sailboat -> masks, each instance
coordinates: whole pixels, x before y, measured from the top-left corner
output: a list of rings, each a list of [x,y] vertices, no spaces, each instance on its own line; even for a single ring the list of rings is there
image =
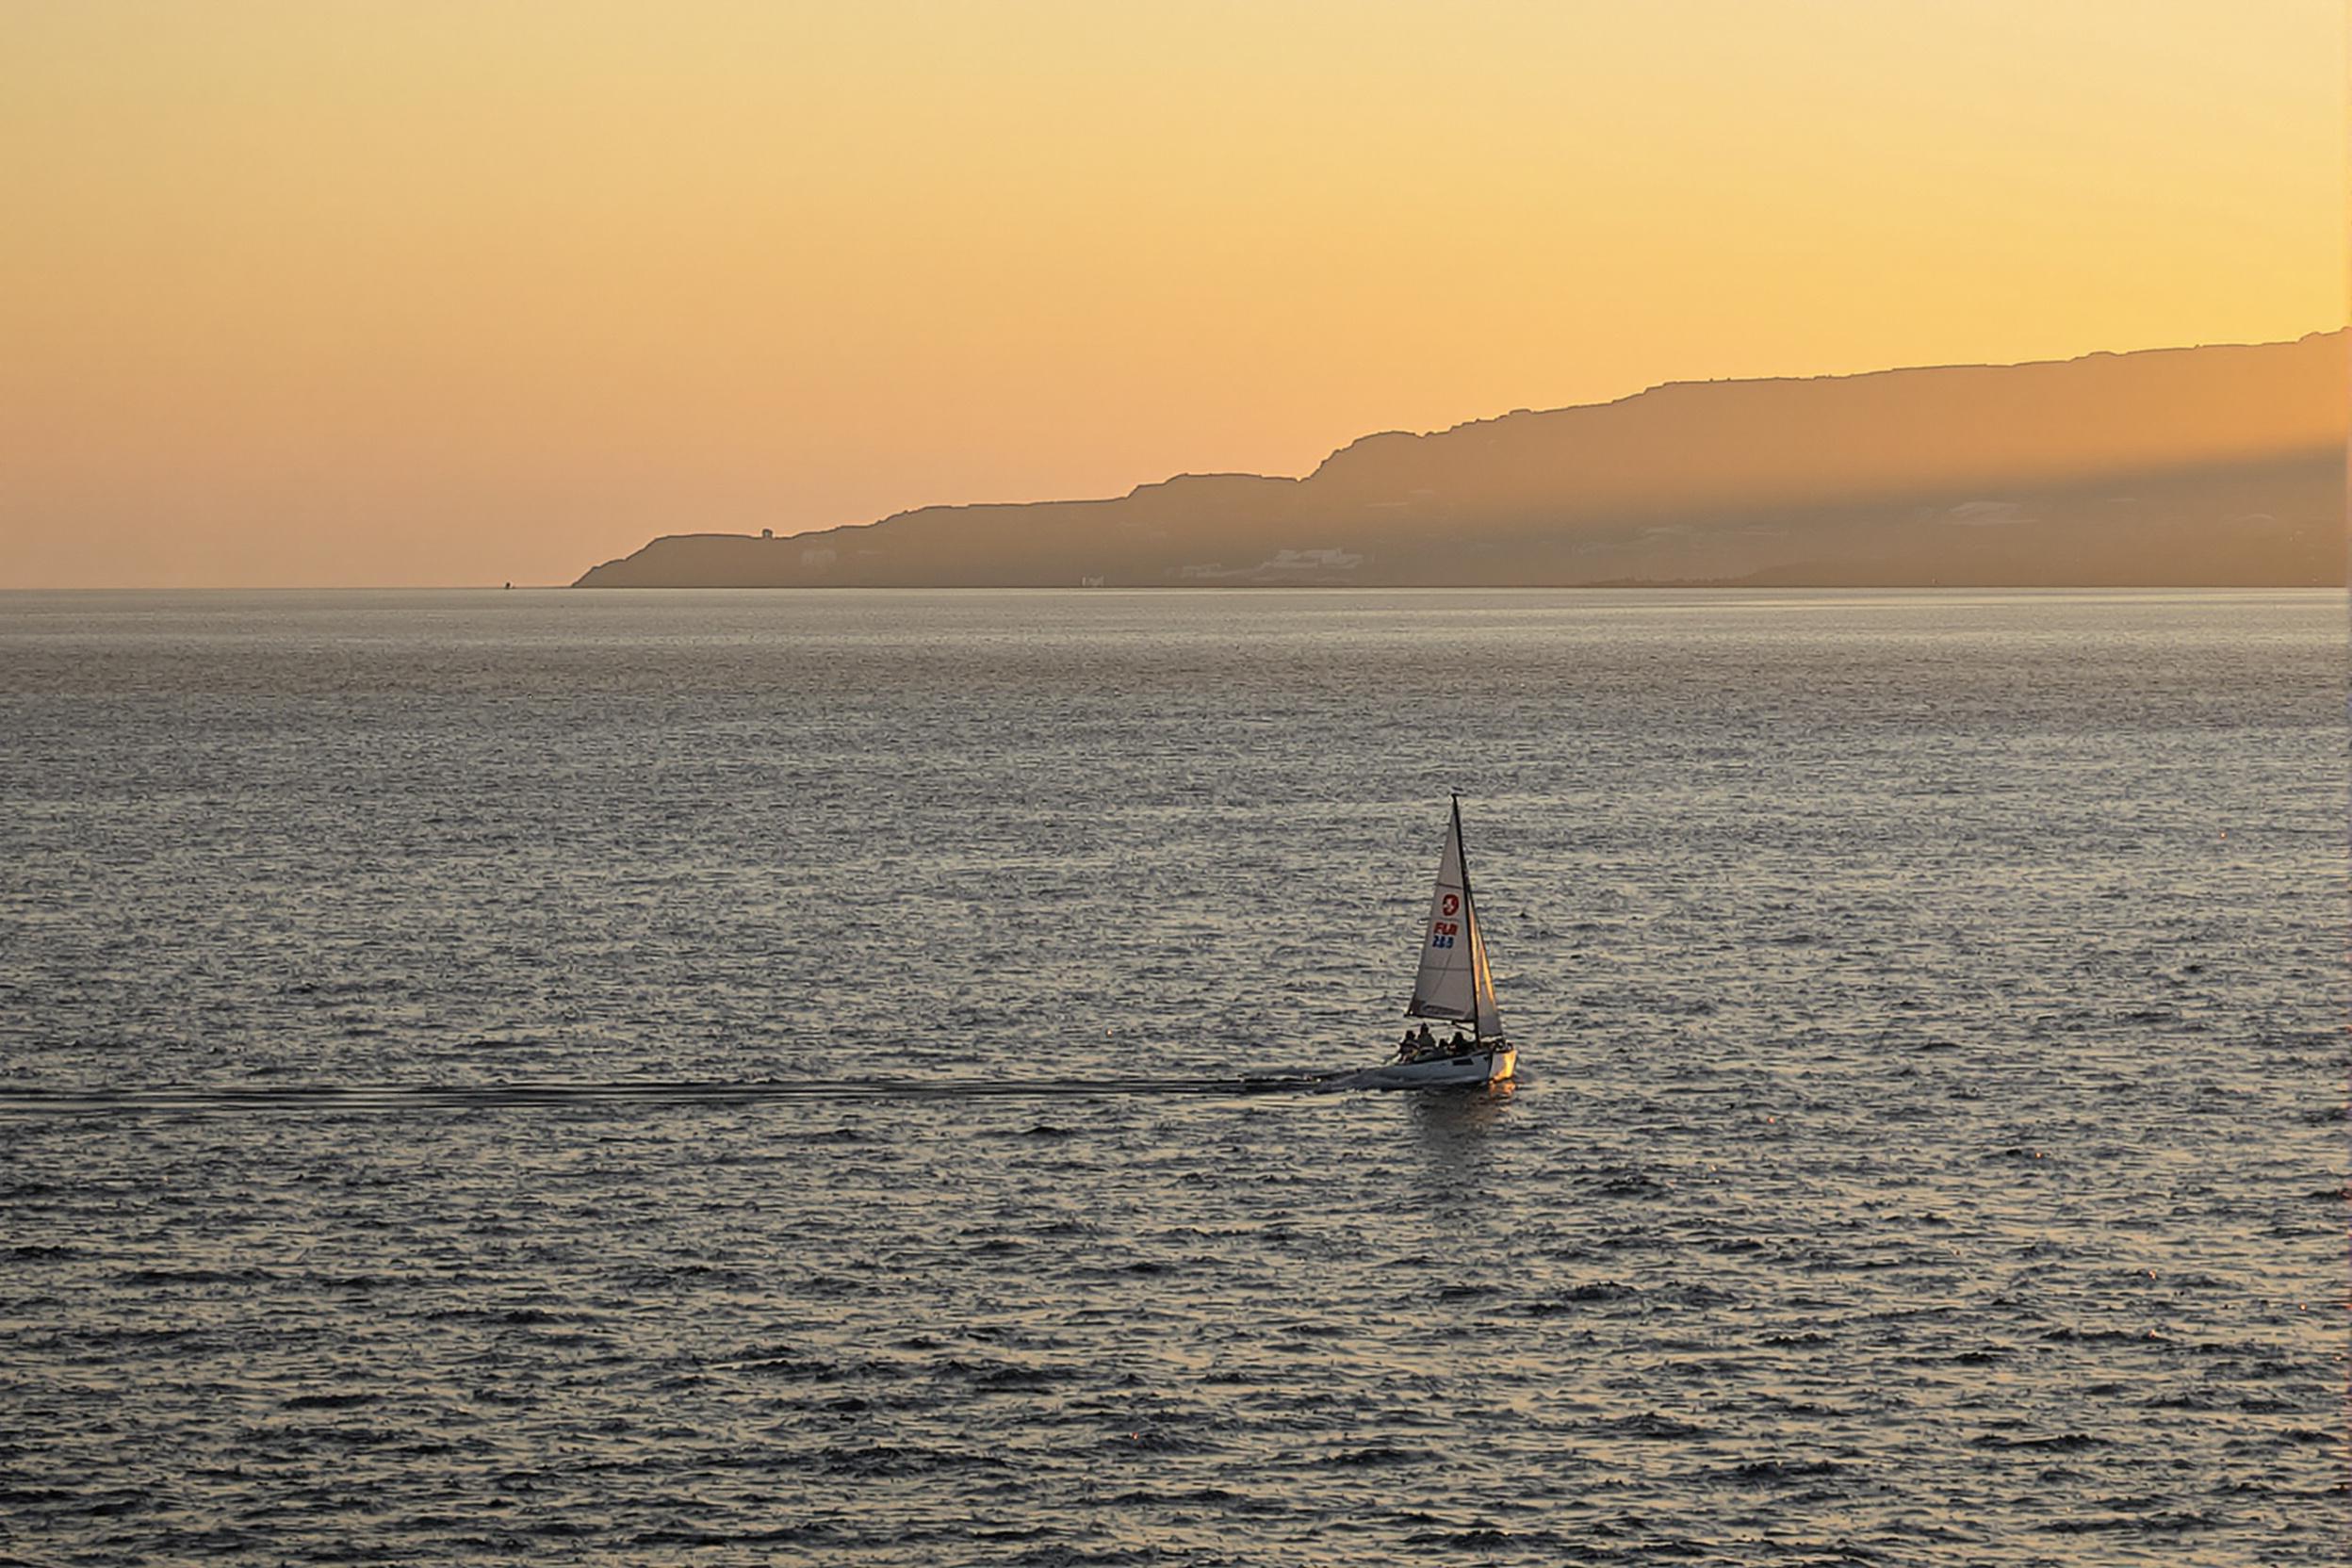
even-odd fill
[[[1374,1081],[1388,1086],[1432,1086],[1484,1084],[1510,1080],[1515,1071],[1516,1048],[1503,1036],[1487,954],[1478,918],[1464,855],[1459,797],[1453,797],[1450,824],[1423,939],[1408,1018],[1446,1021],[1455,1025],[1453,1036],[1418,1046],[1410,1036],[1392,1061],[1374,1070]],[[1471,1033],[1462,1037],[1459,1026],[1468,1023]]]

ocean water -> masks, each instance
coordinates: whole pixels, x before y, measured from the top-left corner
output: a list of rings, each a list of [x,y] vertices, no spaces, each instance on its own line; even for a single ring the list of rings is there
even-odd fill
[[[546,594],[0,596],[0,1560],[10,1562],[1668,1563],[2337,1563],[2346,1551],[2345,614],[2328,594]],[[1453,791],[1522,1078],[1511,1092],[1369,1093],[1316,1081],[1372,1061],[1394,1037]]]

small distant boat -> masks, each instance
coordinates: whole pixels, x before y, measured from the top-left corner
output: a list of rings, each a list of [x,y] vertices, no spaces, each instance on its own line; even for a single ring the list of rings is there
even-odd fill
[[[1426,1022],[1398,1048],[1393,1059],[1373,1070],[1373,1081],[1386,1086],[1471,1086],[1510,1080],[1515,1072],[1516,1048],[1504,1037],[1465,861],[1459,798],[1454,796],[1448,835],[1440,863],[1408,1017],[1448,1021],[1456,1027],[1450,1039],[1430,1036]],[[1466,1037],[1460,1032],[1465,1022],[1472,1032]]]

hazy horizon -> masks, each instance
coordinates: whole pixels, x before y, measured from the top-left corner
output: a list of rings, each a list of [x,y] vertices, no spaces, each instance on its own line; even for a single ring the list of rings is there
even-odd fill
[[[1936,13],[1826,0],[1759,8],[1705,0],[1640,8],[1207,6],[1164,14],[1051,3],[789,10],[715,0],[670,10],[657,30],[618,0],[547,13],[437,6],[334,12],[270,3],[21,8],[0,19],[16,89],[0,107],[0,185],[15,220],[0,241],[1,586],[318,586],[561,581],[663,532],[823,530],[927,505],[1111,496],[1181,472],[1299,473],[1357,436],[1606,401],[1668,383],[2026,363],[2148,348],[2285,341],[2344,324],[2344,22],[2338,8],[1993,3]]]
[[[1904,370],[1952,368],[2010,368],[2068,361],[2027,361],[2005,367],[1978,364],[1879,368],[1800,377],[1716,378],[1708,383],[1672,382],[1652,384],[1618,396],[1555,409],[1530,409],[1525,406],[1495,414],[1473,416],[1449,426],[1424,432],[1369,431],[1357,433],[1297,474],[1247,476],[1304,479],[1350,448],[1371,437],[1395,434],[1434,435],[1489,422],[1512,415],[1562,413],[1624,403],[1668,388],[1734,380],[1771,382],[1845,380],[1886,375]],[[228,592],[277,589],[298,592],[309,589],[430,589],[564,587],[575,585],[575,577],[534,580],[509,579],[472,580],[385,580],[343,583],[308,581],[181,583],[97,582],[57,584],[12,584],[0,580],[0,591],[125,591],[140,589],[209,588]],[[1171,480],[1200,477],[1226,477],[1238,471],[1196,468],[1137,479],[1132,485],[1099,496],[1045,496],[1026,498],[972,498],[923,503],[841,524],[814,523],[793,530],[763,524],[739,531],[745,534],[770,529],[778,539],[864,526],[923,510],[1033,505],[1110,499]],[[2247,347],[2284,347],[2287,342],[2338,335],[2345,329],[2337,328],[2299,335],[2297,338],[2270,344],[2209,344],[2157,346],[2213,348]],[[2115,357],[2145,350],[2094,350],[2077,358]],[[685,528],[681,533],[739,531]],[[2081,584],[2052,583],[2053,588],[2076,587]],[[1559,585],[1530,582],[1530,588]]]

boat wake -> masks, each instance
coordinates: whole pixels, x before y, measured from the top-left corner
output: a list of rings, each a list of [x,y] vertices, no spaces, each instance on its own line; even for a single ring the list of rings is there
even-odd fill
[[[1509,1093],[1516,1078],[1494,1081],[1432,1080],[1398,1070],[1391,1064],[1323,1076],[1309,1086],[1323,1092],[1412,1090],[1427,1093],[1471,1093],[1491,1095]]]
[[[396,1112],[614,1105],[646,1106],[837,1101],[1088,1098],[1174,1096],[1231,1097],[1304,1093],[1356,1086],[1363,1073],[1317,1074],[1303,1072],[1239,1077],[1120,1077],[1023,1080],[928,1079],[785,1080],[737,1082],[661,1082],[237,1086],[172,1086],[108,1090],[49,1090],[18,1087],[0,1092],[0,1116],[200,1115],[284,1112]]]

